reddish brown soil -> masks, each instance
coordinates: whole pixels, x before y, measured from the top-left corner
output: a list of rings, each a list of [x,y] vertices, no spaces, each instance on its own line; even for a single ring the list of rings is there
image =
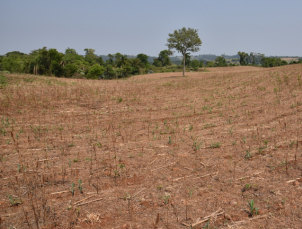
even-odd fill
[[[123,80],[101,81],[62,79],[28,75],[6,75],[9,80],[8,85],[0,89],[0,225],[4,228],[81,228],[189,228],[191,224],[199,228],[302,228],[302,166],[301,162],[302,128],[302,64],[268,69],[253,67],[210,68],[206,71],[187,73],[187,77],[182,77],[180,73],[167,73],[137,76]],[[259,210],[258,215],[251,215],[249,203],[252,199]],[[81,194],[78,181],[83,181]],[[208,219],[202,219],[216,212]],[[75,186],[72,195],[72,182]]]

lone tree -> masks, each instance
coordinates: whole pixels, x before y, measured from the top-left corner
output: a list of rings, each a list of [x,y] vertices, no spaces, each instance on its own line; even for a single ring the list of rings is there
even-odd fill
[[[186,55],[187,55],[191,52],[196,52],[200,50],[199,46],[201,46],[202,42],[199,37],[196,29],[188,28],[183,27],[182,29],[176,30],[171,34],[169,34],[169,38],[167,40],[168,43],[166,45],[168,46],[169,50],[174,49],[175,49],[183,55],[183,76],[185,76],[185,64],[186,66],[185,59]]]

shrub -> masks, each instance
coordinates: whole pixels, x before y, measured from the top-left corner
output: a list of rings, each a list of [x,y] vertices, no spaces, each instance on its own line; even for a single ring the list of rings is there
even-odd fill
[[[89,70],[87,75],[86,78],[91,79],[98,79],[100,75],[101,76],[104,72],[105,70],[103,66],[101,66],[98,64],[94,64]]]

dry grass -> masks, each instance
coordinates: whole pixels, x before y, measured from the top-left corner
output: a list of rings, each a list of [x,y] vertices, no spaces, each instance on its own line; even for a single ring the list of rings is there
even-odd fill
[[[284,60],[288,62],[295,61],[299,61],[299,58],[281,58],[281,60]]]
[[[210,72],[188,73],[186,79],[179,73],[167,73],[137,76],[125,80],[99,81],[62,79],[27,75],[6,75],[9,83],[0,90],[0,223],[3,228],[186,228],[192,224],[197,228],[204,228],[208,222],[208,228],[301,228],[302,209],[301,188],[301,147],[302,139],[301,120],[302,99],[301,64],[268,69],[251,67],[210,68]],[[252,199],[259,210],[259,217],[248,205]]]

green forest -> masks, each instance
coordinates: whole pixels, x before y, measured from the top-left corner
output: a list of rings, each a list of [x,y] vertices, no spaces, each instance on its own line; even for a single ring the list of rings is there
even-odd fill
[[[157,57],[151,57],[145,54],[141,53],[136,56],[132,56],[124,55],[120,53],[110,54],[106,56],[97,56],[94,49],[84,49],[85,55],[78,54],[76,50],[68,47],[63,54],[53,48],[47,49],[47,46],[40,49],[34,50],[28,54],[17,51],[9,52],[0,57],[0,71],[6,73],[20,73],[51,76],[71,78],[104,79],[126,78],[132,75],[147,74],[158,72],[170,72],[181,71],[183,62],[182,57],[170,57],[173,53],[169,50],[161,50]],[[230,56],[223,55],[219,56],[213,55],[206,55],[192,56],[188,53],[185,57],[185,63],[187,70],[196,71],[201,68],[210,67],[221,67],[241,65],[249,65],[267,67],[274,67],[289,64],[302,63],[301,59],[289,63],[279,57],[267,57],[263,54],[257,53],[252,53],[238,52],[238,55]]]

